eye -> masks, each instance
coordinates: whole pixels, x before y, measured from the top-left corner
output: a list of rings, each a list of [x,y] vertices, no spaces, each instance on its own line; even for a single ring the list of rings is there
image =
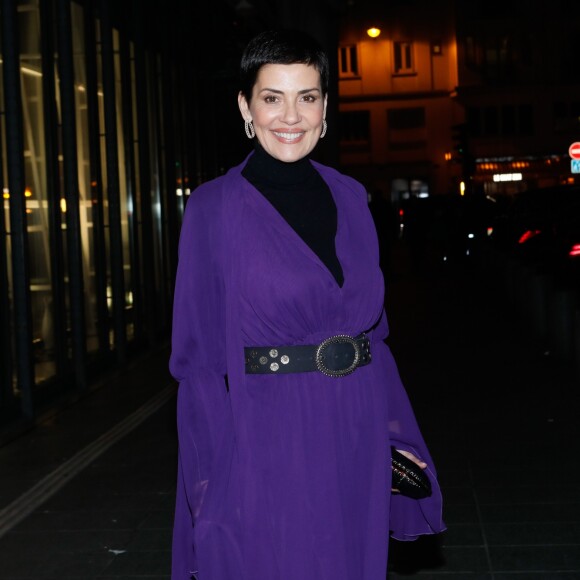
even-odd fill
[[[275,95],[268,95],[264,97],[264,101],[267,103],[275,103],[278,101],[278,97]]]
[[[317,101],[318,99],[317,95],[311,94],[307,94],[303,96],[303,101],[307,102],[308,103],[313,103]]]

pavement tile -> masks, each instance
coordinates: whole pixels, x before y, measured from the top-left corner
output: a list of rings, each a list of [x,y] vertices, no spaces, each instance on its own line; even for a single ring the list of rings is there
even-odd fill
[[[446,546],[444,552],[445,565],[441,567],[441,571],[452,572],[457,574],[467,572],[472,573],[491,572],[485,548],[482,546]]]
[[[79,576],[87,579],[94,578],[104,570],[115,556],[106,552],[89,554],[83,553],[52,553],[36,556],[34,547],[29,546],[25,551],[8,553],[1,551],[0,556],[0,569],[3,575],[19,578],[29,576],[43,580],[47,577],[54,577],[65,578],[69,576]]]
[[[512,505],[533,503],[537,504],[572,503],[580,501],[580,484],[572,485],[545,484],[541,485],[526,484],[522,485],[521,482],[509,486],[477,487],[474,492],[480,504],[508,504]]]
[[[446,486],[440,482],[442,488],[442,492],[445,499],[445,506],[466,505],[475,505],[475,495],[473,487],[454,487]]]
[[[456,505],[452,504],[450,505],[444,504],[444,520],[448,526],[455,524],[479,524],[480,522],[479,514],[475,505]]]
[[[533,571],[528,570],[524,572],[505,573],[507,572],[494,573],[493,580],[578,580],[580,577],[578,571],[566,572],[555,572],[543,570]]]
[[[535,571],[559,572],[568,571],[580,571],[580,543],[570,545],[550,546],[490,546],[490,556],[494,570],[501,572],[517,571],[521,572],[530,570]]]
[[[128,575],[147,575],[155,577],[167,574],[171,566],[171,552],[168,550],[149,550],[145,551],[128,551],[117,556],[111,561],[103,574],[109,577],[124,578]]]
[[[46,510],[42,508],[34,512],[15,527],[14,530],[23,532],[41,530],[47,531],[62,530],[86,530],[103,529],[120,530],[137,528],[151,516],[150,511],[145,509],[135,510],[120,509],[110,512],[103,512],[97,507],[81,511],[65,511],[59,512]],[[4,540],[0,539],[0,548]]]
[[[9,532],[2,540],[2,549],[11,554],[24,553],[33,545],[36,557],[43,557],[53,554],[86,554],[102,552],[106,552],[110,549],[122,549],[132,542],[136,532],[129,530],[118,531],[114,530],[98,530],[72,531],[54,530],[49,533],[45,531]]]
[[[149,529],[141,529],[135,533],[128,543],[127,546],[129,552],[133,552],[154,551],[158,550],[169,551],[171,550],[171,534],[167,534],[167,529],[157,529],[151,528]]]
[[[537,523],[527,523],[523,524],[485,524],[484,529],[487,542],[490,546],[500,545],[511,546],[515,544],[531,546],[564,545],[572,545],[580,543],[580,522],[556,523],[543,522]]]
[[[542,504],[529,503],[516,505],[502,504],[481,505],[480,509],[482,522],[487,523],[508,523],[531,524],[550,522],[559,522],[565,524],[575,523],[580,522],[580,503]]]
[[[108,494],[104,493],[98,494],[91,493],[91,490],[85,490],[81,493],[69,492],[67,489],[67,493],[59,494],[48,500],[44,505],[45,509],[52,511],[67,511],[71,510],[80,512],[89,509],[97,508],[101,510],[137,510],[141,508],[145,505],[150,509],[161,509],[168,506],[169,498],[173,499],[171,495],[166,493],[140,493]]]
[[[463,574],[486,574],[491,572],[486,550],[483,546],[451,546],[445,545],[440,552],[417,549],[411,543],[401,548],[397,546],[395,550],[391,550],[390,561],[391,574],[397,574],[403,576],[418,574],[428,575],[443,574],[454,574],[458,579]]]
[[[477,524],[454,524],[449,526],[442,539],[444,548],[448,546],[480,546],[484,545],[484,539],[481,526]]]
[[[142,529],[149,529],[172,530],[173,526],[174,512],[173,514],[173,507],[171,510],[161,511],[151,511],[139,527]]]
[[[429,570],[425,571],[421,570],[411,574],[403,574],[389,573],[387,579],[388,580],[393,580],[409,578],[411,576],[421,578],[430,578],[436,580],[496,580],[498,577],[494,575],[482,573],[463,571],[457,573],[437,570]],[[519,580],[523,580],[521,576]]]

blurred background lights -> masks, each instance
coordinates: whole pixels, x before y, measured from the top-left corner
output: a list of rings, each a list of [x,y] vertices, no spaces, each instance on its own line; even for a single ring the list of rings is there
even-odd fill
[[[500,174],[493,174],[493,181],[496,182],[517,181],[521,181],[523,179],[523,175],[520,173],[504,173]]]
[[[367,35],[372,38],[376,38],[381,34],[381,30],[380,29],[375,27],[372,27],[367,30]]]

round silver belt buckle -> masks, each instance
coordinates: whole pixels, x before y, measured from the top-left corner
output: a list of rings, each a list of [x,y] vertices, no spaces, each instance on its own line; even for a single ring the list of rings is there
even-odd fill
[[[360,351],[359,346],[354,338],[348,335],[337,335],[324,340],[317,348],[315,356],[316,365],[319,371],[328,376],[333,377],[342,377],[352,373],[357,367],[360,360]],[[353,347],[354,353],[353,361],[348,368],[337,370],[333,370],[326,367],[323,361],[324,357],[324,350],[329,346],[333,344],[340,344],[343,343],[349,344]]]

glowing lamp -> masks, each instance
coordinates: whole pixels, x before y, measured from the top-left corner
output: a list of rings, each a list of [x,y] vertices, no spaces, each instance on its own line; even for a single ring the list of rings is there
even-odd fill
[[[376,38],[381,34],[381,30],[378,28],[374,27],[367,29],[367,35],[372,38]]]

